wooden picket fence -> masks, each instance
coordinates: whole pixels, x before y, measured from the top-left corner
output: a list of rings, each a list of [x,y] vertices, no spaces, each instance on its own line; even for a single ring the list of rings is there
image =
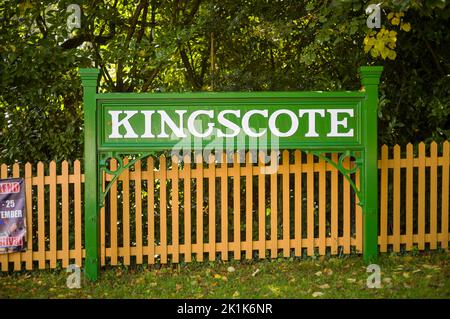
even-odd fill
[[[311,155],[296,150],[270,154],[272,163],[279,162],[276,170],[270,169],[257,154],[246,153],[244,162],[240,161],[238,152],[234,154],[232,163],[226,164],[224,154],[221,164],[211,156],[208,163],[187,163],[188,159],[152,157],[139,161],[129,170],[124,171],[111,189],[107,207],[101,209],[101,265],[157,263],[217,260],[284,257],[358,253],[362,252],[362,213],[349,183],[332,165]],[[382,146],[379,167],[380,192],[379,241],[380,252],[449,248],[449,187],[450,145],[447,141],[440,145],[431,142],[427,156],[425,143],[421,143],[415,148],[409,143],[403,157],[400,146],[395,146],[391,153],[387,146]],[[67,267],[71,262],[81,266],[84,258],[84,222],[82,202],[84,176],[78,159],[70,165],[65,160],[59,167],[54,161],[49,164],[0,166],[0,178],[24,177],[26,186],[27,248],[25,252],[0,255],[1,271],[28,269]],[[343,164],[349,168],[354,164],[347,157]],[[118,165],[113,159],[110,164],[113,170]],[[333,160],[338,160],[338,154],[331,154]],[[352,177],[358,180],[358,173]],[[112,176],[106,175],[107,182]]]

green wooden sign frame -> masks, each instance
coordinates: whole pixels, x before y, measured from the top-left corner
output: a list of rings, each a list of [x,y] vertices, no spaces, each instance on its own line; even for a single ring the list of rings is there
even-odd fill
[[[100,209],[104,204],[105,197],[111,186],[122,172],[140,159],[150,155],[157,150],[167,150],[179,145],[195,149],[213,145],[218,148],[231,139],[234,149],[251,149],[250,137],[258,133],[269,132],[276,135],[279,149],[301,149],[323,158],[337,168],[349,182],[358,197],[363,213],[363,257],[366,262],[376,261],[378,253],[378,174],[377,161],[378,157],[377,142],[378,86],[383,68],[379,66],[361,66],[359,72],[364,91],[324,92],[180,93],[97,93],[99,70],[95,68],[85,68],[79,70],[84,90],[84,165],[85,181],[84,200],[85,222],[85,273],[88,279],[97,280],[100,269],[100,217]],[[355,167],[350,170],[343,167],[342,162],[347,155],[355,158]],[[358,189],[349,175],[360,169],[360,188]],[[111,158],[117,158],[118,170],[110,171],[106,161]],[[112,180],[103,191],[103,171],[113,176]],[[339,160],[336,164],[324,153],[341,152]],[[225,137],[212,142],[204,138],[208,132]],[[124,154],[134,154],[136,159],[124,165],[122,159]],[[243,130],[244,139],[238,141],[235,134],[239,130]],[[200,138],[201,144],[193,144],[190,134]],[[173,131],[170,137],[167,131],[170,127]],[[193,127],[195,121],[201,125]]]

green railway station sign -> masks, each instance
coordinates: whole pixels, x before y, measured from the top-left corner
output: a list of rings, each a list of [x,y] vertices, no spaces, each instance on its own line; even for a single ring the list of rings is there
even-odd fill
[[[98,103],[100,114],[98,121],[99,130],[98,143],[100,150],[145,149],[169,149],[175,146],[180,146],[195,148],[214,144],[218,147],[232,143],[238,149],[252,147],[252,141],[264,140],[269,143],[276,139],[281,148],[297,148],[307,146],[328,147],[344,145],[362,146],[362,131],[360,125],[363,112],[362,103],[365,96],[362,92],[344,94],[337,102],[334,95],[328,96],[318,93],[304,97],[298,93],[259,93],[243,94],[239,93],[168,94],[153,94],[143,100],[136,95],[135,100],[103,102]],[[200,143],[194,143],[197,139]]]
[[[97,280],[99,273],[100,239],[99,216],[105,195],[110,186],[103,190],[102,170],[115,175],[114,181],[125,167],[114,172],[107,171],[106,159],[124,154],[136,154],[139,159],[156,150],[195,150],[208,148],[212,150],[272,149],[299,149],[310,152],[325,159],[341,171],[356,191],[363,213],[363,257],[368,262],[375,261],[378,253],[378,233],[377,142],[378,86],[383,67],[375,66],[365,66],[359,68],[363,91],[323,92],[179,93],[97,93],[99,70],[91,68],[79,70],[84,90],[85,156],[85,242],[86,254],[85,267],[87,278]],[[355,157],[356,168],[349,170],[342,166],[342,159],[347,156]],[[337,163],[332,162],[324,153],[337,152],[342,154]],[[360,169],[360,189],[349,176]]]

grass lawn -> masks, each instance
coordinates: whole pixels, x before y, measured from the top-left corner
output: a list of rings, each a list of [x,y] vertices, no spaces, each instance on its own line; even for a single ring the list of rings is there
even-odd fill
[[[420,254],[396,255],[382,254],[378,262],[381,269],[381,288],[367,289],[366,282],[369,275],[361,256],[354,256],[308,259],[282,259],[257,261],[202,263],[193,263],[182,265],[168,265],[160,267],[137,266],[129,267],[121,266],[104,268],[101,273],[101,279],[95,283],[88,282],[82,279],[80,289],[70,289],[65,286],[68,274],[64,269],[0,274],[0,298],[450,298],[450,252],[435,252]]]

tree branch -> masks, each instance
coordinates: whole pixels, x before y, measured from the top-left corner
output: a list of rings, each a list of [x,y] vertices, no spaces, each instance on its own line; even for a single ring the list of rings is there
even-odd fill
[[[160,70],[160,65],[152,70],[150,75],[147,79],[147,80],[144,84],[142,88],[142,92],[147,92],[151,84],[156,77]]]
[[[180,56],[184,65],[186,69],[186,75],[187,79],[191,84],[194,90],[198,90],[202,87],[199,87],[196,78],[195,72],[190,61],[185,49],[180,46],[179,48],[180,54]]]
[[[189,25],[192,21],[198,11],[199,7],[201,3],[201,0],[195,0],[189,13],[185,18],[183,22],[184,25]]]
[[[130,27],[129,27],[124,46],[128,48],[129,44],[130,41],[136,29],[136,28],[138,21],[139,16],[142,10],[147,3],[147,0],[141,0],[135,12],[131,18],[130,19]],[[120,58],[117,64],[116,83],[116,90],[119,91],[123,91],[124,87],[122,86],[124,85],[123,78],[123,63],[124,59]]]
[[[67,40],[63,43],[62,42],[61,47],[65,50],[72,49],[77,47],[83,44],[84,42],[89,41],[93,43],[99,44],[101,45],[105,44],[115,36],[115,25],[112,29],[112,30],[111,34],[103,36],[93,36],[90,34],[85,33],[75,37]]]
[[[46,27],[45,22],[43,18],[40,13],[39,13],[37,17],[36,18],[36,23],[41,33],[43,34],[44,38],[47,36],[48,32]]]
[[[145,29],[147,25],[148,4],[148,1],[145,1],[146,5],[144,7],[141,22],[141,27],[137,35],[137,43],[140,43],[145,32]]]
[[[447,75],[446,74],[440,63],[438,58],[427,39],[423,36],[422,37],[427,48],[430,53],[437,68],[441,74],[443,76]]]

